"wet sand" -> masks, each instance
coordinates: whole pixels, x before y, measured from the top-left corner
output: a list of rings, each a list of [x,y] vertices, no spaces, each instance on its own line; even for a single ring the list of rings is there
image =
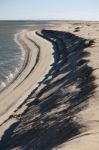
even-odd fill
[[[90,150],[98,150],[99,146],[99,129],[98,125],[99,121],[99,104],[98,100],[99,94],[99,78],[98,80],[99,74],[99,60],[99,24],[96,22],[70,22],[66,23],[54,24],[46,26],[46,30],[38,31],[30,31],[22,33],[19,37],[19,40],[26,50],[28,55],[28,59],[25,67],[23,71],[14,83],[0,95],[0,109],[1,107],[0,114],[2,116],[0,119],[1,124],[0,129],[2,135],[1,146],[2,149],[17,149],[24,150],[22,149],[45,150],[55,149],[64,150]],[[8,119],[5,123],[2,122]],[[7,104],[8,100],[10,102]]]
[[[53,62],[53,58],[52,53],[53,52],[51,43],[50,43],[47,41],[42,39],[35,34],[35,32],[24,32],[19,35],[19,39],[22,44],[24,44],[24,47],[27,51],[27,61],[24,68],[22,72],[16,80],[6,89],[0,94],[0,124],[1,124],[9,118],[12,114],[24,101],[33,90],[38,86],[38,82],[40,82],[44,77],[46,73],[49,69],[52,62]],[[33,39],[34,41],[32,41],[28,40],[28,39],[26,36],[28,35],[28,37]],[[40,47],[38,46],[36,46],[35,41],[37,41],[38,41],[38,45],[40,45]],[[48,60],[45,64],[46,59]],[[42,69],[41,71],[40,69],[41,67]],[[47,48],[47,52],[46,50]],[[37,58],[38,56],[39,58]],[[38,59],[38,61],[36,60]],[[38,71],[40,70],[40,72]],[[39,53],[41,54],[38,54]]]

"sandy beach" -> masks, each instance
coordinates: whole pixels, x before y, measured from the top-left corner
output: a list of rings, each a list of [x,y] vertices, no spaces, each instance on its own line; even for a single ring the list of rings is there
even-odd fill
[[[11,83],[5,90],[0,93],[0,150],[59,150],[99,150],[99,103],[98,99],[99,95],[99,51],[99,22],[72,22],[56,22],[36,27],[35,28],[31,26],[30,29],[17,34],[17,39],[25,51],[26,57],[23,68],[16,80]]]
[[[24,101],[30,94],[38,85],[38,82],[42,81],[43,78],[50,68],[50,66],[53,62],[53,54],[52,56],[53,51],[51,43],[43,39],[42,39],[35,34],[35,32],[24,32],[20,34],[22,35],[17,35],[19,36],[18,39],[23,45],[26,50],[27,59],[24,67],[22,72],[16,80],[6,89],[0,94],[0,125],[2,125],[13,113]],[[36,41],[38,41],[38,43],[36,46]],[[42,69],[39,73],[40,68],[42,68]],[[31,38],[32,40],[32,41],[30,40]],[[46,59],[48,60],[47,62]],[[39,46],[40,44],[40,48]],[[46,62],[45,64],[45,60]]]

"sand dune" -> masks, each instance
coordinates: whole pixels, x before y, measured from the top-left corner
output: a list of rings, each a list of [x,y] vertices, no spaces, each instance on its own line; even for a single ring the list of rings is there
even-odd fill
[[[28,57],[25,67],[20,75],[5,91],[1,94],[0,99],[1,102],[0,107],[1,108],[0,113],[2,116],[0,119],[1,123],[11,115],[13,116],[1,126],[0,131],[5,128],[4,133],[2,137],[0,149],[7,150],[51,150],[99,150],[99,83],[99,39],[99,24],[96,22],[63,22],[65,23],[54,24],[46,26],[44,30],[38,31],[30,31],[23,33],[19,36],[19,41],[24,47],[27,53]],[[24,112],[20,113],[23,107],[26,107]],[[12,113],[19,106],[20,106],[14,114]],[[11,122],[15,118],[17,122]],[[5,105],[9,99],[9,103],[5,106]],[[9,127],[8,122],[10,125]]]

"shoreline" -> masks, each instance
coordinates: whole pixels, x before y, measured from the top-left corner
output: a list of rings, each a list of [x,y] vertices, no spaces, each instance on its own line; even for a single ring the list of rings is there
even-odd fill
[[[13,108],[11,105],[11,111],[10,108],[8,112],[10,113],[4,115],[2,114],[1,113],[2,117],[0,117],[0,122],[1,126],[2,124],[8,117],[9,116],[13,113],[13,111],[17,109],[24,101],[33,90],[35,88],[39,85],[38,84],[37,82],[36,84],[37,80],[34,85],[32,85],[31,84],[30,81],[27,80],[29,80],[34,77],[31,76],[30,75],[32,75],[32,74],[31,70],[33,67],[33,65],[35,65],[36,58],[35,56],[37,55],[35,49],[33,50],[33,46],[32,48],[33,45],[31,45],[32,49],[30,48],[32,50],[28,50],[30,51],[29,58],[27,65],[26,65],[24,70],[22,71],[16,80],[12,83],[12,87],[13,87],[14,84],[15,86],[16,87],[12,88],[13,93],[13,94],[17,92],[15,91],[19,89],[20,86],[21,88],[21,84],[25,84],[25,83],[27,84],[29,81],[29,86],[31,85],[31,89],[30,87],[29,90],[27,90],[26,94],[25,92],[22,96],[23,91],[21,92],[22,91],[18,92],[21,94],[19,95],[22,95],[18,100],[18,102],[15,102],[17,104],[14,104]],[[13,95],[8,92],[11,87],[11,83],[10,85],[7,90],[7,87],[4,92],[2,92],[0,96],[0,100],[4,98],[5,97],[6,99],[5,94],[5,93],[8,94],[12,95],[11,96],[9,96],[13,98],[12,96]],[[26,75],[24,77],[25,78],[20,80],[22,81],[17,84],[17,82],[18,78],[20,78],[18,79],[23,78],[23,75],[22,74]],[[22,32],[21,37],[22,35],[21,40],[22,38],[21,44],[24,40],[24,35]],[[35,71],[36,74],[36,70],[40,71],[38,69],[40,65],[40,63],[37,67],[38,68],[34,70],[34,68],[32,71]],[[5,100],[1,101],[0,105],[4,105],[5,102],[3,101]],[[23,72],[26,72],[26,68],[28,69],[27,73],[28,73],[27,75]],[[28,39],[25,39],[25,41],[28,44],[29,41],[26,41]],[[43,73],[41,79],[39,79],[40,82],[42,79],[43,75]],[[26,88],[28,87],[28,85],[25,87],[23,88]],[[45,71],[43,70],[43,72],[47,72]],[[2,111],[4,108],[0,111],[2,112]],[[28,74],[30,77],[27,76]],[[40,40],[42,39],[40,38],[39,38]],[[42,54],[41,58],[43,56]],[[16,82],[17,86],[15,84]],[[48,41],[43,41],[46,42]],[[35,53],[33,52],[34,51],[35,51]],[[50,63],[49,61],[48,64]],[[30,65],[31,67],[28,66]],[[8,102],[8,97],[7,100]],[[49,45],[51,45],[50,43]],[[29,44],[28,46],[30,46]],[[42,61],[41,59],[40,61]],[[28,79],[29,77],[30,79]],[[14,101],[15,101],[14,99],[13,103]]]
[[[10,88],[9,87],[18,77],[24,69],[25,66],[27,61],[28,61],[28,52],[20,43],[18,39],[20,34],[24,32],[25,31],[27,30],[25,29],[21,30],[23,31],[17,33],[14,35],[14,39],[13,39],[16,44],[20,47],[20,50],[24,56],[21,56],[23,57],[21,58],[25,60],[22,60],[22,62],[21,66],[18,68],[18,72],[14,74],[12,73],[13,74],[13,78],[9,79],[10,81],[6,84],[4,81],[5,85],[4,87],[0,92],[1,94],[6,88]]]
[[[99,123],[99,100],[98,102],[99,94],[99,54],[98,50],[99,46],[99,24],[77,23],[65,23],[67,24],[54,25],[46,27],[46,29],[41,32],[37,32],[42,36],[37,36],[34,31],[32,33],[32,30],[20,36],[24,44],[28,45],[29,50],[33,49],[33,53],[29,53],[29,60],[27,66],[31,63],[28,69],[28,74],[27,71],[23,74],[27,74],[17,87],[22,85],[19,92],[14,87],[15,92],[12,98],[14,97],[16,93],[20,92],[23,96],[28,91],[28,96],[26,100],[19,106],[17,111],[12,114],[11,118],[6,122],[2,125],[0,131],[4,127],[4,131],[1,141],[1,145],[3,149],[17,149],[21,150],[25,149],[44,150],[50,149],[65,150],[65,149],[72,150],[86,149],[87,150],[98,150],[99,144]],[[35,47],[33,47],[33,42],[36,47],[35,42],[40,46],[40,52],[39,59],[37,59],[38,55],[38,49]],[[33,58],[36,60],[32,62]],[[23,95],[22,93],[23,89],[24,90]],[[34,78],[37,82],[35,83]]]

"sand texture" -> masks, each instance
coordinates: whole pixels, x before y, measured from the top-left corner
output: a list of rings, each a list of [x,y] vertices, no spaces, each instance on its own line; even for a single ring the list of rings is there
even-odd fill
[[[53,23],[51,24],[38,26],[38,30],[33,31],[32,26],[29,31],[25,31],[19,34],[17,38],[20,44],[22,45],[26,52],[26,61],[24,64],[23,70],[14,82],[0,94],[0,134],[1,138],[0,145],[0,150],[68,150],[99,150],[99,82],[99,22],[61,22],[59,23]]]

